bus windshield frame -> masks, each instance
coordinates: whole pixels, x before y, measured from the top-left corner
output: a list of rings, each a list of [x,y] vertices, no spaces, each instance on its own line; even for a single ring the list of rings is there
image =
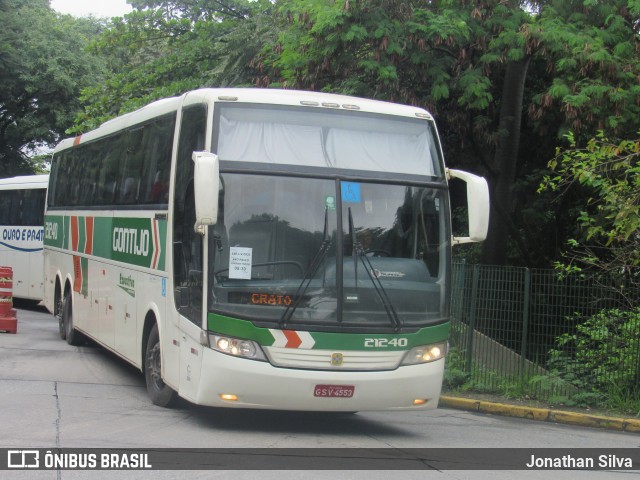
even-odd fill
[[[252,321],[256,326],[323,331],[407,331],[448,321],[450,228],[448,194],[438,142],[433,122],[408,117],[341,111],[310,111],[301,107],[229,105],[217,106],[214,117],[213,147],[220,157],[220,189],[218,223],[209,230],[209,251],[207,308],[209,312]],[[424,154],[427,166],[417,167],[417,157],[403,164],[401,160],[411,153],[406,150],[395,156],[383,151],[376,158],[376,149],[366,151],[354,162],[334,148],[336,155],[323,165],[317,150],[314,159],[313,148],[268,143],[272,140],[265,130],[283,139],[290,124],[309,129],[298,129],[298,140],[311,131],[312,139],[330,139],[333,132],[351,132],[376,127],[359,138],[358,144],[377,135],[377,146],[395,143],[385,141],[383,127],[394,137],[403,131],[429,141],[414,150]],[[225,117],[246,120],[250,127],[236,126],[243,134],[228,129]],[[354,154],[353,143],[344,142],[345,148]],[[257,115],[258,122],[250,122],[251,115]],[[237,149],[230,143],[243,143]],[[278,126],[266,126],[270,120]],[[329,149],[319,149],[325,155]]]

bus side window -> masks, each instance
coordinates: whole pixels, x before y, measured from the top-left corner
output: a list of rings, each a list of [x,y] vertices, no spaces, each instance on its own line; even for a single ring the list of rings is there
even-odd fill
[[[112,205],[115,201],[116,186],[120,164],[120,159],[124,153],[122,150],[122,134],[117,135],[119,136],[111,138],[110,145],[100,152],[101,154],[100,169],[97,184],[97,190],[99,193],[99,197],[95,202],[100,205]]]
[[[100,144],[96,142],[87,145],[82,148],[82,161],[83,167],[88,173],[83,174],[84,181],[80,186],[79,205],[86,206],[94,206],[98,192],[97,183],[99,178],[100,164]]]
[[[141,182],[138,197],[140,204],[166,205],[168,200],[170,165],[175,124],[175,113],[157,120],[144,128],[148,131],[148,140],[145,145],[145,157],[142,165],[141,176]]]
[[[9,220],[9,216],[11,211],[11,191],[0,191],[0,223],[3,225],[11,225]]]
[[[52,169],[51,174],[56,180],[54,183],[54,187],[50,194],[49,206],[59,207],[64,205],[64,194],[66,190],[68,178],[66,174],[66,164],[68,152],[61,152],[55,155],[52,164]]]
[[[148,136],[148,129],[143,126],[134,128],[126,133],[124,139],[125,146],[124,154],[120,160],[120,173],[118,181],[117,194],[117,204],[122,205],[132,205],[137,203],[140,178],[141,165],[145,154],[145,137]]]
[[[43,224],[44,200],[44,194],[46,194],[46,190],[42,189],[25,189],[23,192],[23,198],[21,215],[22,225],[39,225]]]

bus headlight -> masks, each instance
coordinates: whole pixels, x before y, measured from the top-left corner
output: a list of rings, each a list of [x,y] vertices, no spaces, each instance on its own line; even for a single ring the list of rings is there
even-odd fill
[[[214,350],[228,355],[251,359],[255,360],[266,361],[266,358],[260,346],[254,341],[218,335],[209,333],[209,347]]]
[[[445,342],[415,347],[408,352],[401,365],[412,365],[431,362],[439,360],[445,357],[448,349],[448,342]]]

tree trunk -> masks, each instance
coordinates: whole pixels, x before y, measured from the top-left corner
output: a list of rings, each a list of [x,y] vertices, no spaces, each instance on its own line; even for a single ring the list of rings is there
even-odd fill
[[[523,93],[530,56],[520,61],[508,63],[506,70],[502,95],[499,125],[499,141],[494,160],[495,174],[494,178],[490,179],[491,205],[489,232],[483,248],[482,263],[492,265],[504,265],[507,261],[509,229],[513,204],[513,186],[516,176],[520,137],[521,122],[523,107]]]

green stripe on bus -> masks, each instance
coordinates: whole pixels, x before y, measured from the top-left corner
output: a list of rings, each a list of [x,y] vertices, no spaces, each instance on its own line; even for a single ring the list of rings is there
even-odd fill
[[[65,224],[65,217],[54,215],[47,215],[45,218],[45,230],[44,245],[59,248],[68,248],[67,246],[66,239],[68,235],[68,225]]]
[[[111,234],[112,221],[112,217],[95,217],[94,222],[94,231],[93,254],[96,256],[107,259],[111,258],[111,244],[112,232]]]
[[[414,333],[384,334],[316,332],[307,332],[315,342],[312,349],[329,350],[333,349],[346,350],[388,351],[399,350],[406,350],[415,346],[424,345],[445,341],[448,337],[451,323],[447,322],[439,325],[424,327]],[[272,346],[276,340],[270,329],[257,327],[249,321],[237,319],[217,314],[209,313],[208,318],[208,330],[216,333],[255,341],[263,346]]]
[[[250,322],[220,315],[208,313],[208,330],[218,333],[244,339],[253,340],[264,346],[269,346],[273,344],[275,339],[268,329],[256,327]]]
[[[94,216],[93,246],[92,250],[93,256],[104,259],[117,261],[133,265],[160,270],[165,270],[167,221],[148,218],[113,217],[104,217]],[[47,215],[45,219],[45,245],[65,249],[70,249],[69,241],[70,216],[63,216]],[[85,217],[78,217],[79,253],[85,253],[85,242],[87,237]]]
[[[150,218],[114,218],[112,228],[112,240],[111,251],[112,259],[123,262],[144,267],[150,267],[154,255],[153,232]]]
[[[415,333],[383,334],[327,333],[329,332],[310,332],[315,341],[313,348],[324,350],[331,349],[354,350],[382,351],[406,350],[416,346],[429,344],[444,341],[448,338],[450,323],[443,324],[422,328]]]

